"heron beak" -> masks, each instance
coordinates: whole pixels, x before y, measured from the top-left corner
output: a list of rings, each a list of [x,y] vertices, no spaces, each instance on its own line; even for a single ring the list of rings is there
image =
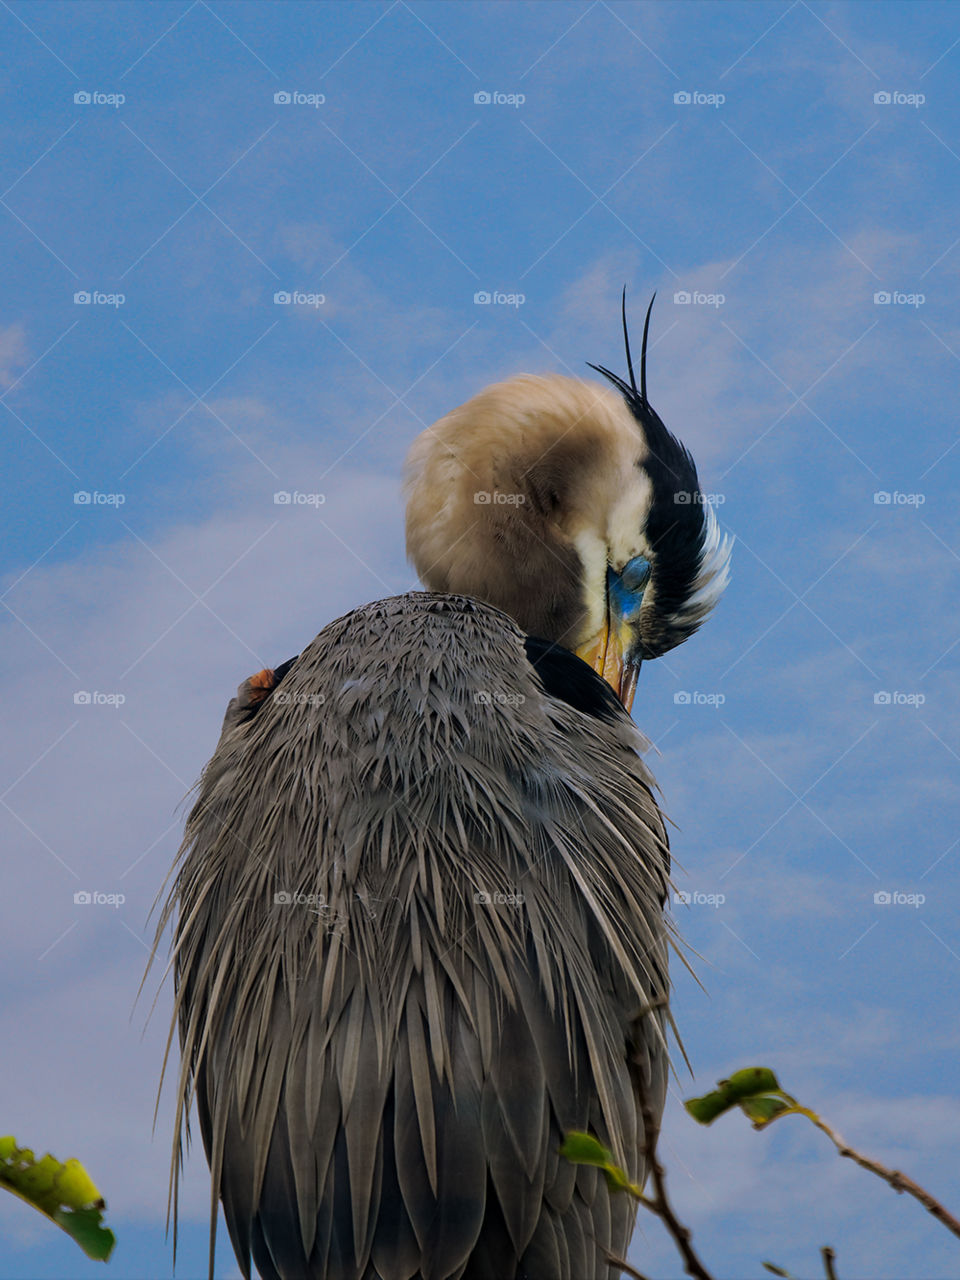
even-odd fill
[[[638,556],[619,573],[608,566],[607,574],[605,619],[599,632],[576,648],[577,655],[591,666],[612,688],[628,712],[632,709],[641,662],[636,653],[637,624],[645,586],[649,576],[649,563]]]

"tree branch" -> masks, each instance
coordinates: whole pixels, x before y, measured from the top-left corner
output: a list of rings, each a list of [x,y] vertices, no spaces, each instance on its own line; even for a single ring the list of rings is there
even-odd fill
[[[694,1250],[691,1243],[692,1231],[678,1220],[667,1195],[664,1169],[657,1156],[659,1130],[645,1096],[641,1094],[640,1107],[644,1132],[644,1156],[653,1186],[654,1195],[650,1197],[644,1194],[639,1195],[639,1203],[661,1219],[673,1238],[684,1261],[686,1273],[698,1280],[714,1280]]]
[[[830,1138],[842,1157],[850,1158],[854,1163],[878,1176],[899,1193],[906,1192],[912,1196],[954,1235],[960,1238],[960,1222],[932,1195],[908,1176],[899,1171],[890,1169],[876,1161],[870,1159],[849,1146],[835,1131],[814,1113],[805,1108],[800,1108],[813,1124]]]
[[[609,1264],[618,1268],[634,1280],[648,1280],[648,1277],[645,1276],[626,1261],[608,1250],[604,1249],[603,1251]]]

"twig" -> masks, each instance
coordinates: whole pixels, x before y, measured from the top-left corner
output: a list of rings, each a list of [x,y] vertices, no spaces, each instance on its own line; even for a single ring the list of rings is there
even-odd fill
[[[632,1278],[632,1280],[648,1280],[648,1278],[634,1268],[625,1260],[606,1249],[602,1250],[609,1264],[618,1268]]]
[[[821,1252],[826,1276],[826,1280],[838,1280],[834,1265],[836,1255],[834,1249],[830,1246],[823,1246]]]
[[[686,1273],[698,1280],[714,1280],[693,1249],[691,1242],[692,1231],[677,1219],[667,1194],[664,1169],[657,1158],[657,1147],[659,1132],[647,1099],[641,1094],[640,1107],[644,1131],[644,1154],[653,1184],[654,1196],[640,1195],[639,1202],[662,1220],[673,1238],[684,1260]]]
[[[813,1112],[805,1108],[796,1108],[810,1119],[812,1123],[829,1137],[842,1157],[849,1158],[862,1168],[872,1172],[886,1182],[898,1193],[907,1192],[917,1200],[955,1236],[960,1237],[960,1222],[932,1195],[908,1176],[899,1171],[890,1169],[876,1161],[870,1159],[847,1145],[843,1139]]]

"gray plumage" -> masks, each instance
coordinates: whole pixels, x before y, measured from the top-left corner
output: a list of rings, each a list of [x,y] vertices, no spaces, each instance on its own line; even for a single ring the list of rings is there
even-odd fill
[[[159,927],[178,911],[174,964],[181,1049],[178,1125],[195,1097],[212,1176],[213,1211],[219,1196],[245,1276],[250,1252],[264,1280],[511,1280],[608,1280],[605,1251],[626,1252],[635,1214],[626,1196],[611,1197],[596,1169],[572,1166],[557,1151],[567,1129],[590,1129],[609,1145],[632,1179],[642,1179],[639,1091],[659,1117],[666,1087],[666,935],[661,915],[668,874],[667,838],[640,753],[646,744],[624,709],[600,718],[548,693],[525,652],[524,635],[506,615],[469,597],[416,593],[368,605],[325,627],[258,708],[233,703],[187,824],[183,860]]]
[[[569,378],[520,376],[484,390],[417,437],[407,460],[407,550],[428,590],[370,604],[327,626],[297,659],[245,681],[228,709],[220,742],[202,777],[157,937],[174,917],[175,1026],[181,1049],[172,1185],[175,1231],[177,1183],[193,1101],[211,1169],[211,1277],[218,1201],[245,1277],[252,1259],[264,1280],[613,1280],[632,1233],[636,1208],[625,1195],[611,1196],[598,1169],[573,1165],[559,1155],[566,1132],[593,1131],[635,1182],[644,1180],[642,1105],[658,1124],[666,1091],[668,840],[642,755],[647,745],[629,715],[640,663],[679,644],[700,627],[725,586],[729,548],[700,492],[694,461],[646,401],[645,326],[640,388],[625,382],[601,369],[621,394]]]

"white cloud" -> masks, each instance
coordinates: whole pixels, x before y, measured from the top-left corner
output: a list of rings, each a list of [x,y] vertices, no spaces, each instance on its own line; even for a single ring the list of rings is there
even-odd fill
[[[8,389],[20,374],[29,361],[29,351],[24,326],[20,323],[13,323],[0,330],[0,388]]]

